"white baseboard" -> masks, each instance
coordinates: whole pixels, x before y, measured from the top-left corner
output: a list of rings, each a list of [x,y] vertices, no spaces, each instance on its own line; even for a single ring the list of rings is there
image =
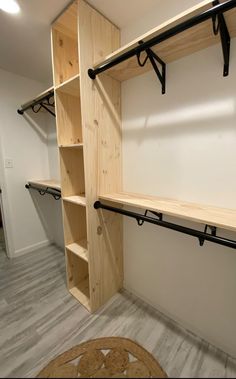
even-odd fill
[[[41,248],[48,246],[52,244],[52,241],[48,240],[45,240],[32,245],[26,247],[21,249],[16,250],[14,254],[14,257],[22,256],[23,255],[34,251]]]

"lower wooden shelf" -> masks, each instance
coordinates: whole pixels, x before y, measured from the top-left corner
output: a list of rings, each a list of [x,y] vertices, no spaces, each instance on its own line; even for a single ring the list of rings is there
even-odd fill
[[[43,188],[49,188],[59,190],[61,190],[61,184],[58,180],[52,179],[49,179],[45,180],[29,180],[28,182],[29,184],[39,186]]]
[[[67,280],[69,292],[83,305],[90,311],[90,295],[89,278],[89,274],[88,261],[81,257],[82,249],[81,245],[75,243],[68,246],[70,247],[66,249],[67,274]]]
[[[83,206],[86,206],[86,200],[85,196],[81,195],[79,196],[75,196],[63,197],[63,200],[68,202]]]
[[[89,279],[88,277],[74,287],[70,288],[69,291],[76,299],[90,311],[90,307],[89,288]]]
[[[80,258],[87,262],[88,262],[88,254],[87,245],[87,241],[88,240],[84,239],[77,242],[72,243],[66,246],[66,249],[70,250],[72,253],[76,255]]]
[[[227,209],[181,201],[165,198],[131,193],[121,192],[119,193],[112,193],[99,196],[99,199],[122,205],[151,210],[157,212],[176,217],[182,218],[188,220],[221,228],[236,231],[236,209]]]

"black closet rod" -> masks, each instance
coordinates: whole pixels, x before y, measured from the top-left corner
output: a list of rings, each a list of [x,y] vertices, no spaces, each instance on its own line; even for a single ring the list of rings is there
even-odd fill
[[[30,189],[38,191],[40,194],[40,195],[44,196],[46,194],[52,195],[53,196],[55,200],[59,200],[61,197],[61,191],[59,189],[49,188],[50,187],[42,188],[38,187],[31,184],[26,184],[25,187],[26,189],[30,190]]]
[[[99,201],[94,203],[94,209],[102,209],[113,212],[133,218],[137,221],[140,226],[145,222],[146,222],[160,226],[169,229],[198,238],[202,247],[205,240],[235,249],[236,249],[236,241],[231,240],[221,237],[215,235],[216,228],[212,227],[212,234],[193,229],[172,223],[162,220],[162,214],[160,214],[150,211],[151,213],[155,214],[158,218],[150,217],[146,215],[148,211],[145,212],[145,215],[140,214],[123,209],[114,207],[107,205],[103,204]],[[208,228],[206,226],[205,230]]]
[[[138,56],[142,52],[172,37],[205,21],[225,12],[230,10],[236,6],[236,0],[229,0],[224,3],[219,4],[214,6],[214,7],[179,24],[162,33],[157,36],[152,38],[146,42],[140,41],[138,46],[118,56],[119,57],[112,58],[103,64],[98,67],[94,69],[89,69],[88,74],[91,79],[95,79],[97,75],[125,61],[134,56]]]
[[[32,108],[37,105],[41,105],[44,108],[51,114],[54,116],[55,116],[55,113],[54,113],[49,109],[45,107],[47,105],[52,106],[52,104],[43,104],[43,101],[47,100],[48,102],[54,95],[54,91],[49,93],[44,96],[43,96],[36,100],[34,100],[30,103],[20,109],[17,110],[18,114],[23,115],[25,111],[26,111],[31,108]]]

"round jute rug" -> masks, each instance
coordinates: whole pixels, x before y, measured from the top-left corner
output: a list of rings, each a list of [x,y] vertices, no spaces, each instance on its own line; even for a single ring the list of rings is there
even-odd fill
[[[65,352],[53,360],[38,374],[38,378],[122,378],[167,378],[166,374],[153,356],[138,344],[128,339],[116,337],[102,338],[88,341]]]

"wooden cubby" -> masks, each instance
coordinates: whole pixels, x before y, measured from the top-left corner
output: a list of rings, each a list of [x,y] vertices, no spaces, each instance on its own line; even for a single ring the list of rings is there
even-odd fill
[[[81,111],[80,99],[80,95],[79,76],[77,76],[68,82],[56,88],[56,101],[58,140],[58,144],[63,147],[81,145],[83,141],[82,134]]]
[[[71,196],[80,196],[85,197],[85,187],[84,170],[84,166],[83,149],[71,148],[60,148],[61,175],[62,194],[63,198]]]
[[[69,245],[76,243],[84,249],[85,247],[87,250],[87,237],[86,214],[86,208],[77,204],[74,204],[70,202],[63,200],[63,206],[64,210],[63,213],[64,223],[65,243],[66,247]]]
[[[90,295],[89,278],[88,263],[83,259],[82,259],[77,255],[72,252],[68,249],[66,249],[66,256],[67,274],[68,288],[70,293],[78,300],[90,311]]]
[[[79,73],[78,41],[78,28],[77,3],[75,2],[57,19],[53,25],[52,30],[53,58],[54,80],[54,85],[55,87],[65,82],[73,77]]]

